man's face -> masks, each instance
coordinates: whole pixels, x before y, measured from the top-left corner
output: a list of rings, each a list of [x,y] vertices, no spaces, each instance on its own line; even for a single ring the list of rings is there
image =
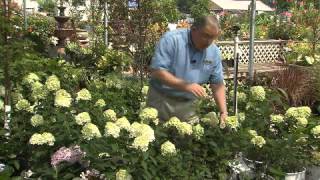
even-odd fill
[[[201,50],[205,49],[210,46],[213,42],[218,36],[219,35],[219,31],[218,27],[212,25],[208,25],[208,26],[201,28],[196,28],[192,29],[192,40],[194,44],[197,49]]]

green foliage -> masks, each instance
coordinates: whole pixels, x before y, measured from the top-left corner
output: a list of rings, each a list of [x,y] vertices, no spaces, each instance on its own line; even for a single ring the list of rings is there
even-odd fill
[[[38,52],[43,53],[51,42],[51,38],[54,34],[55,27],[56,23],[54,19],[54,18],[37,14],[32,15],[28,16],[28,32],[25,36],[33,42],[34,42],[34,47]]]
[[[152,6],[152,8],[156,9],[159,13],[155,14],[155,15],[154,19],[158,22],[167,22],[165,23],[172,22],[177,22],[177,20],[179,20],[181,15],[176,6],[176,1],[174,0],[158,0],[160,1],[155,1]]]
[[[193,4],[195,5],[192,5],[190,9],[191,17],[195,18],[196,19],[202,16],[209,15],[210,13],[210,9],[209,2],[211,1],[207,0],[198,0]]]
[[[268,37],[271,39],[291,40],[293,39],[295,31],[294,26],[294,24],[290,22],[283,22],[279,21],[281,22],[274,22],[269,25],[268,30]]]
[[[196,0],[177,0],[177,5],[179,10],[184,13],[190,13],[190,9],[192,6],[193,5],[196,3]]]
[[[102,73],[118,72],[122,72],[128,70],[129,70],[129,68],[132,63],[132,59],[127,53],[115,50],[107,50],[107,52],[97,61],[96,65],[99,70],[102,70]]]
[[[56,6],[56,4],[54,0],[37,0],[37,1],[39,5],[39,11],[42,11],[50,13],[52,15],[54,14]]]

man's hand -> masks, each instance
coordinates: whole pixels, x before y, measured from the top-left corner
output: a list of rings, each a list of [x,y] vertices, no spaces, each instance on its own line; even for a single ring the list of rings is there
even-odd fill
[[[185,88],[185,91],[192,93],[197,97],[206,97],[207,95],[207,93],[206,93],[204,88],[198,84],[197,83],[194,83],[190,84],[186,84],[184,90]]]
[[[226,127],[226,119],[228,116],[229,115],[225,112],[222,112],[220,115],[220,128],[223,129]]]
[[[221,113],[220,116],[220,128],[225,128],[226,124],[226,119],[228,116],[226,102],[225,87],[223,83],[219,83],[221,84],[211,84],[212,91],[214,92],[214,98],[218,106]]]

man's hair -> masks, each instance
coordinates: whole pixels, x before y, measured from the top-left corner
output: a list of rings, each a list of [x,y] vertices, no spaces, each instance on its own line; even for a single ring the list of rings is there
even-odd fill
[[[214,25],[218,28],[220,29],[219,22],[217,18],[214,16],[211,15],[207,16],[202,16],[195,19],[193,24],[192,24],[191,28],[196,28],[198,29],[203,28],[209,25]]]

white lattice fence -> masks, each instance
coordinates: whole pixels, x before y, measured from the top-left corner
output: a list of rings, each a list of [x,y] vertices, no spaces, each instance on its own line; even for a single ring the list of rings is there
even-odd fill
[[[283,53],[284,51],[284,46],[285,46],[287,42],[282,40],[267,40],[265,41],[255,41],[254,52],[254,57],[255,63],[273,63],[278,60]],[[216,43],[219,47],[221,51],[223,57],[233,57],[234,49],[234,42],[230,41],[220,41]],[[239,44],[239,48],[241,51],[240,59],[239,63],[242,64],[248,64],[249,60],[249,41],[241,41]]]

